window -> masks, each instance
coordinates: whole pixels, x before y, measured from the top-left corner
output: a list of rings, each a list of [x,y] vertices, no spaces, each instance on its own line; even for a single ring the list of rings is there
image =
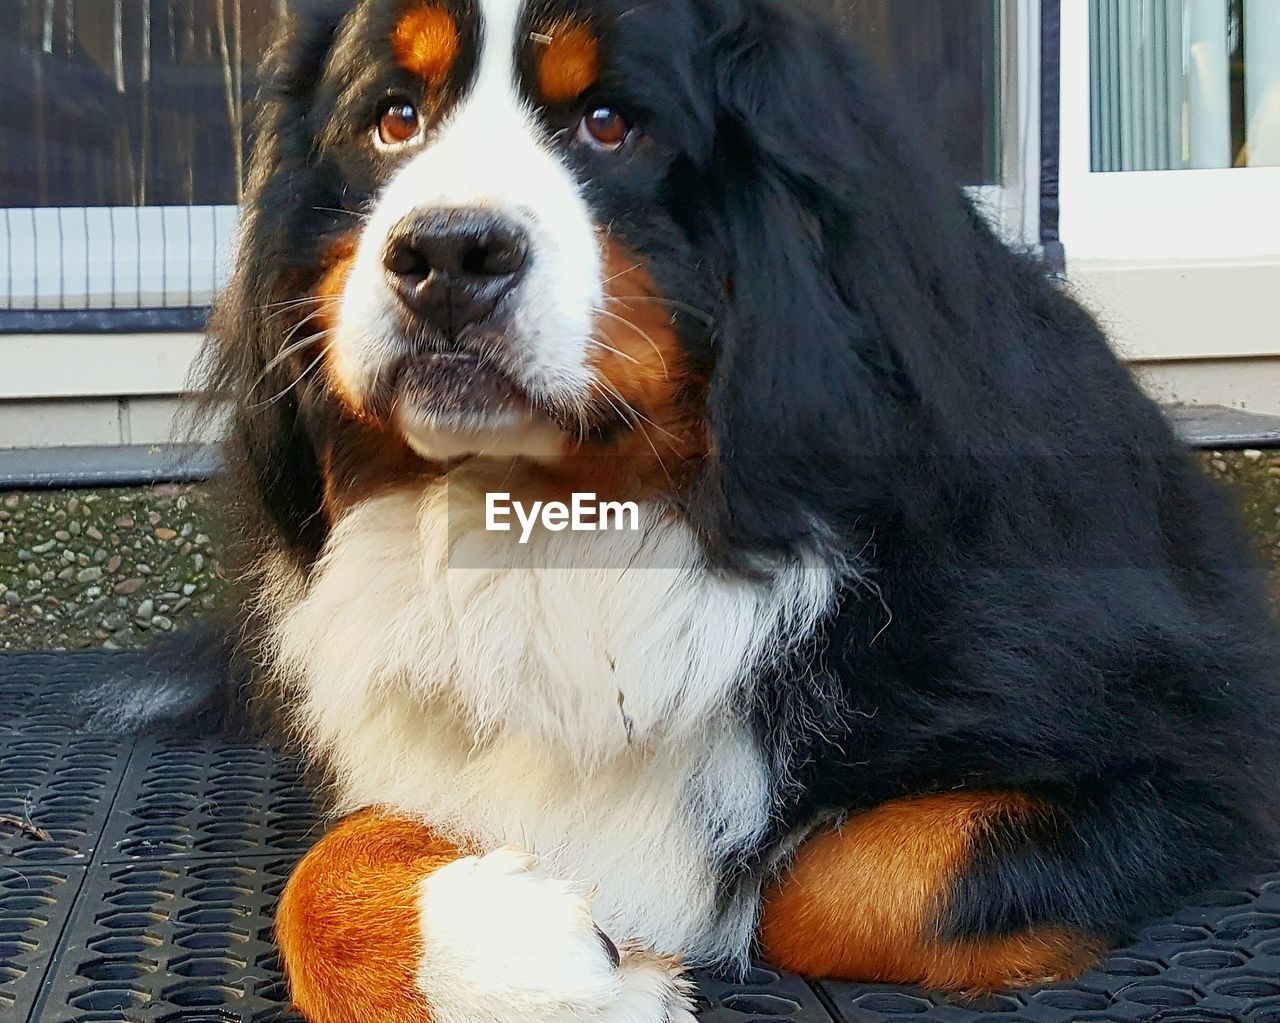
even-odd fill
[[[1273,0],[1065,0],[1062,4],[1061,97],[1062,239],[1070,262],[1209,262],[1217,260],[1271,259],[1280,254],[1280,97],[1280,4]]]
[[[0,310],[176,310],[207,305],[221,282],[235,232],[235,204],[242,190],[256,67],[271,37],[273,21],[292,0],[0,0],[7,26],[0,45],[0,249]],[[973,186],[1002,184],[1001,93],[1001,0],[811,0],[834,15],[938,134],[959,179]]]
[[[924,119],[940,136],[957,178],[969,185],[1001,184],[1001,4],[996,0],[817,0],[816,6],[833,12],[849,36],[872,58],[909,105],[922,112]]]
[[[255,87],[253,71],[283,0],[5,0],[1,6],[10,22],[0,42],[0,85],[6,100],[0,107],[0,249],[7,266],[0,278],[0,309],[42,309],[178,307],[208,304],[230,252],[238,194],[243,182],[248,121],[247,101]]]
[[[1089,15],[1092,170],[1100,172],[1263,167],[1280,165],[1280,5],[1274,0],[1091,0]]]

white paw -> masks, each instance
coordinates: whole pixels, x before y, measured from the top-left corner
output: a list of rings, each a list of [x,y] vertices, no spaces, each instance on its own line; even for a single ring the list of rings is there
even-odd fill
[[[623,953],[620,964],[592,918],[588,898],[573,885],[548,877],[539,869],[536,858],[514,849],[500,849],[487,855],[459,860],[425,878],[420,887],[419,908],[424,947],[417,981],[439,1023],[688,1023],[688,1005],[678,966],[639,952]]]

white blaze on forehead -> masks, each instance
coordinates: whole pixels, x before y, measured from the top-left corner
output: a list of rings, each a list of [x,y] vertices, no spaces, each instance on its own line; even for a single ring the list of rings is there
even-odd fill
[[[523,226],[530,238],[530,265],[513,303],[511,371],[535,398],[581,399],[593,382],[587,359],[596,308],[602,303],[602,257],[594,223],[575,177],[553,149],[533,110],[521,95],[517,58],[524,42],[516,38],[523,24],[523,5],[517,0],[480,0],[481,49],[475,78],[456,108],[428,138],[423,149],[400,168],[383,191],[367,224],[341,309],[342,329],[334,356],[344,379],[366,383],[385,352],[386,339],[392,330],[381,263],[388,233],[405,217],[424,210],[475,207],[487,208]]]

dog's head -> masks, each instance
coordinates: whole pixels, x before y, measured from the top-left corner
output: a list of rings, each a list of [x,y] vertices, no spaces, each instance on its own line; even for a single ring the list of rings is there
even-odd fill
[[[822,20],[771,0],[348,0],[315,4],[296,17],[272,58],[236,277],[215,321],[219,381],[238,404],[236,436],[271,519],[293,545],[317,549],[335,505],[409,474],[441,471],[461,459],[514,459],[547,467],[627,463],[610,482],[677,500],[719,551],[794,548],[843,530],[854,517],[852,451],[908,428],[909,364],[943,345],[941,319],[971,310],[921,313],[919,300],[968,258],[960,239],[986,235],[956,196],[904,142],[848,45]]]

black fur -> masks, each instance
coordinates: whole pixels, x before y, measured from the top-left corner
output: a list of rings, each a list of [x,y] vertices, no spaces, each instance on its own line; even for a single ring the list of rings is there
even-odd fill
[[[779,558],[805,557],[851,570],[838,611],[802,653],[756,680],[754,726],[774,768],[776,828],[725,870],[737,895],[758,885],[782,847],[816,823],[913,793],[1010,788],[1037,795],[1049,810],[1032,825],[996,821],[937,924],[948,935],[988,935],[1061,922],[1110,938],[1237,868],[1270,840],[1278,771],[1278,644],[1255,566],[1233,517],[1113,356],[1096,324],[1029,258],[1000,243],[831,25],[781,0],[600,0],[590,11],[604,38],[604,77],[597,91],[644,126],[645,138],[622,163],[570,152],[593,207],[628,247],[646,256],[661,290],[693,312],[680,318],[692,365],[711,374],[708,417],[716,451],[696,488],[678,496],[722,571],[750,573]],[[394,73],[371,41],[390,4],[318,3],[277,48],[264,98],[239,270],[214,319],[214,382],[238,409],[231,435],[250,550],[280,549],[304,572],[325,543],[318,446],[334,413],[317,387],[288,388],[306,362],[271,365],[283,342],[271,305],[308,292],[323,249],[352,225],[338,210],[361,210],[388,170],[359,151],[352,126]],[[549,130],[561,130],[573,111],[544,111]]]

